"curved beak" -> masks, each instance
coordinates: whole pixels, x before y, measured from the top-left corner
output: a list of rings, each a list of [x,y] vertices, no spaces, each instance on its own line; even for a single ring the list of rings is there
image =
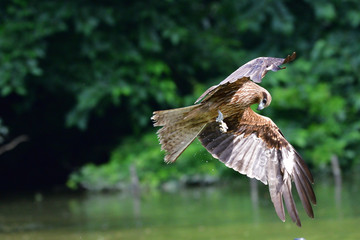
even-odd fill
[[[261,110],[264,109],[265,105],[262,101],[261,101],[258,106],[257,109],[257,110]]]

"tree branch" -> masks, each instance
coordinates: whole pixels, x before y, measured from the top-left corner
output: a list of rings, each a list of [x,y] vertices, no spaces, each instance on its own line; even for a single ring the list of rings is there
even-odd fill
[[[2,155],[4,153],[13,149],[18,145],[23,142],[28,141],[29,137],[25,135],[21,135],[17,137],[10,142],[1,146],[0,147],[0,155]]]

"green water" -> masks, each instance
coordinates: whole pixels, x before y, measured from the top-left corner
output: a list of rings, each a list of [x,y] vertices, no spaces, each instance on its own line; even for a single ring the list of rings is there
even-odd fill
[[[298,202],[297,206],[300,213],[303,226],[299,229],[287,215],[287,220],[284,224],[278,219],[274,211],[265,186],[260,185],[258,205],[252,203],[247,182],[229,187],[216,187],[185,189],[175,191],[171,193],[159,191],[142,191],[140,199],[135,198],[128,193],[66,195],[62,194],[45,194],[41,196],[28,195],[16,196],[1,196],[0,201],[0,239],[64,239],[68,240],[79,239],[101,240],[120,239],[161,239],[230,239],[272,239],[281,240],[298,238],[302,237],[308,240],[322,239],[331,240],[360,239],[360,193],[359,184],[344,184],[341,190],[341,198],[335,198],[335,190],[332,183],[320,182],[315,185],[315,189],[318,199],[318,203],[315,207],[315,219],[308,218]]]

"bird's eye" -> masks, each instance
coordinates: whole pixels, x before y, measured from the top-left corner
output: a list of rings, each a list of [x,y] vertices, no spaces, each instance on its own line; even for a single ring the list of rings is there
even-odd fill
[[[267,99],[265,97],[262,101],[262,102],[265,106],[267,102]]]

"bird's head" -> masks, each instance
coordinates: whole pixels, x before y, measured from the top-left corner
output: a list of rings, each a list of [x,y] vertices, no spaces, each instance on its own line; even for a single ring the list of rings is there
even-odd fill
[[[259,103],[257,110],[261,110],[269,106],[271,102],[272,99],[270,93],[265,89],[263,89],[260,93],[259,91],[259,96],[258,98],[259,100],[258,105]]]

